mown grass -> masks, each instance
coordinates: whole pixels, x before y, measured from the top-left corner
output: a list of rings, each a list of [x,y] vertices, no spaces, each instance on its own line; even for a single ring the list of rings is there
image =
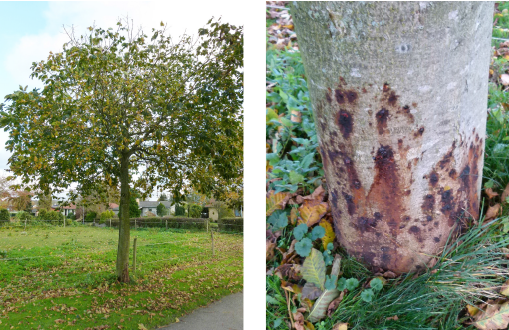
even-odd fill
[[[361,287],[347,293],[336,311],[324,320],[313,325],[316,330],[332,329],[333,325],[342,322],[347,322],[350,329],[474,329],[473,325],[468,324],[469,317],[465,308],[467,304],[475,305],[490,298],[499,297],[500,286],[509,278],[508,261],[501,249],[509,246],[509,236],[502,228],[508,220],[508,204],[503,204],[503,215],[489,223],[481,220],[446,248],[433,268],[419,276],[412,274],[398,279],[388,279],[382,290],[370,304],[360,298]],[[485,153],[483,176],[483,186],[492,186],[495,191],[502,191],[509,183],[509,94],[499,79],[500,74],[509,73],[509,59],[501,57],[492,61],[491,68],[493,72],[490,78]],[[278,114],[290,118],[290,112],[284,101],[277,96],[281,91],[291,99],[308,92],[299,52],[294,50],[278,50],[268,44],[267,55],[267,82],[277,82],[277,93],[267,93],[267,105],[278,110]],[[289,329],[289,313],[295,313],[300,306],[291,301],[294,294],[288,292],[288,299],[281,285],[281,280],[275,275],[266,277],[267,310],[266,329]],[[374,275],[364,266],[340,251],[336,251],[343,255],[341,270],[345,278],[355,277],[363,284]],[[495,16],[498,20],[494,27],[493,36],[499,38],[509,38],[509,2],[501,2],[498,9],[505,12]],[[291,237],[291,231],[284,230],[277,243],[280,248],[288,248]],[[277,257],[267,263],[268,268],[277,267],[280,261]],[[493,39],[492,46],[497,47],[505,40]],[[271,132],[271,123],[267,127],[267,140]],[[485,211],[489,203],[483,194]],[[296,79],[302,78],[301,83],[295,84]],[[397,315],[397,321],[388,318]],[[316,162],[321,161],[317,153]],[[279,164],[273,163],[275,169]]]
[[[27,231],[17,228],[0,228],[0,328],[25,329],[47,328],[84,329],[105,326],[110,328],[137,329],[141,323],[148,329],[174,322],[178,318],[196,308],[207,304],[228,294],[242,290],[242,236],[218,233],[214,234],[214,245],[215,255],[211,256],[211,244],[210,233],[188,230],[140,229],[132,231],[131,238],[137,237],[137,272],[131,272],[132,281],[128,284],[119,284],[115,279],[114,272],[118,234],[117,230],[107,228],[81,227],[27,227]]]

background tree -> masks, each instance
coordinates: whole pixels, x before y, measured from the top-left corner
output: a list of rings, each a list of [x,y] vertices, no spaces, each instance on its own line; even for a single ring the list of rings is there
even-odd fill
[[[493,2],[296,2],[292,12],[306,73],[336,230],[336,236],[349,253],[376,267],[403,273],[421,266],[442,248],[453,230],[468,221],[469,216],[478,217],[483,160]]]
[[[168,201],[168,198],[165,193],[162,193],[159,198],[158,201]]]
[[[31,193],[27,191],[14,191],[8,199],[9,201],[9,205],[13,207],[15,210],[19,211],[23,211],[30,207],[30,212],[31,210],[31,201],[32,193]]]
[[[168,214],[169,212],[167,208],[161,203],[159,203],[156,210],[158,216],[162,217]]]
[[[141,213],[138,202],[136,200],[136,195],[135,195],[131,193],[128,208],[129,206],[128,210],[129,218],[133,218],[140,217]],[[122,208],[120,208],[119,211],[119,218],[122,218]]]
[[[52,208],[53,202],[51,194],[39,194],[38,197],[38,210],[45,209],[47,210]]]
[[[120,221],[116,273],[119,281],[129,282],[128,266],[129,256],[129,186],[139,188],[146,197],[156,186],[179,192],[185,181],[202,190],[213,193],[218,187],[213,177],[218,176],[228,179],[236,177],[242,168],[242,115],[241,108],[243,100],[243,28],[211,20],[196,39],[186,35],[177,40],[166,35],[164,27],[153,31],[150,36],[119,21],[115,30],[90,27],[90,35],[78,38],[71,32],[62,52],[49,54],[47,60],[33,63],[31,77],[41,80],[45,88],[29,91],[24,87],[7,96],[1,115],[0,126],[6,128],[10,133],[6,148],[13,153],[9,161],[11,171],[22,179],[22,186],[34,186],[49,194],[50,190],[61,191],[73,182],[80,182],[83,195],[90,193],[102,182],[121,187],[120,207],[122,214]],[[131,180],[135,172],[139,174],[137,181]]]

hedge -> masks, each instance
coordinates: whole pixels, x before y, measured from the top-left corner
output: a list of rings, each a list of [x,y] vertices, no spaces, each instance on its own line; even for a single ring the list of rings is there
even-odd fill
[[[206,219],[200,218],[174,217],[145,217],[141,218],[130,218],[130,224],[131,228],[140,227],[155,227],[166,228],[166,223],[168,228],[199,229],[206,229]],[[111,220],[111,227],[118,227],[119,221],[120,219],[116,218]],[[107,226],[110,221],[106,221]]]
[[[226,217],[219,220],[218,225],[220,231],[228,231],[239,232],[243,232],[243,218],[239,217]]]

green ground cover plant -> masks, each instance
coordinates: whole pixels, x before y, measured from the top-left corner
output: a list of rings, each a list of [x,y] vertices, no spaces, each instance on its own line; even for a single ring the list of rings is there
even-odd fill
[[[509,313],[504,304],[509,293],[505,288],[509,277],[507,256],[509,241],[509,82],[503,75],[509,74],[509,39],[509,14],[509,2],[498,2],[494,13],[493,52],[490,73],[485,159],[483,174],[482,217],[463,235],[448,244],[433,266],[421,275],[409,274],[399,278],[390,273],[374,274],[354,259],[348,256],[336,242],[327,205],[323,200],[325,182],[314,126],[306,79],[298,47],[298,39],[292,36],[293,24],[287,10],[280,9],[282,2],[267,2],[267,46],[266,57],[267,73],[266,116],[267,182],[267,226],[266,329],[380,329],[487,329],[496,329],[488,322],[500,322],[497,329],[508,328],[503,318],[509,318]],[[334,277],[333,256],[340,257],[340,276]],[[487,304],[497,308],[494,319],[490,316]],[[322,308],[321,317],[316,318],[316,308]]]
[[[47,328],[60,329],[104,329],[108,328],[131,329],[153,328],[175,322],[178,318],[196,308],[205,305],[226,295],[242,290],[242,235],[214,233],[214,255],[211,254],[210,233],[196,230],[150,228],[134,230],[132,236],[137,238],[137,270],[131,274],[132,284],[119,284],[111,273],[115,263],[118,233],[115,229],[84,226],[66,227],[45,226],[41,227],[6,227],[0,228],[0,328],[13,329]]]

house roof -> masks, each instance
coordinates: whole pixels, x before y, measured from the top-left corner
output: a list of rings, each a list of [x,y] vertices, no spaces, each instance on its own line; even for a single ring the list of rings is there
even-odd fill
[[[153,208],[157,207],[161,202],[166,208],[170,208],[172,204],[170,201],[140,201],[139,203],[139,207],[142,208]]]
[[[63,206],[62,209],[67,209],[74,210],[76,209],[76,205],[70,205],[68,206]]]

